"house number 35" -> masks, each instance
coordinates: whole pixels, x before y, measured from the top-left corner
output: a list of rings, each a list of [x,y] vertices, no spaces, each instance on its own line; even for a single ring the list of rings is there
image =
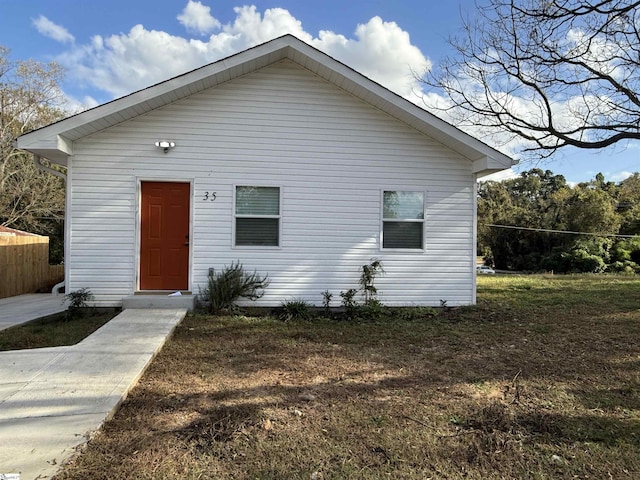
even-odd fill
[[[210,201],[212,202],[216,200],[216,192],[213,192],[205,191],[203,196],[202,201]]]

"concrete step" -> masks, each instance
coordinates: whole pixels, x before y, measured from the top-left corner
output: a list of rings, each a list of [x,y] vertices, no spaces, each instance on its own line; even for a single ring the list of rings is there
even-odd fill
[[[189,310],[193,310],[195,303],[195,295],[191,294],[183,294],[179,296],[170,296],[166,294],[139,294],[131,296],[124,297],[122,307],[124,309],[176,309],[185,308]]]

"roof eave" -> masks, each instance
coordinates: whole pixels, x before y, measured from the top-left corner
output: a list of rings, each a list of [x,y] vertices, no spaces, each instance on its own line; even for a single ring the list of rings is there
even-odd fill
[[[123,122],[180,99],[254,71],[284,59],[289,59],[351,94],[394,117],[455,151],[472,162],[474,174],[484,175],[509,168],[515,164],[513,160],[477,139],[394,93],[386,88],[326,54],[290,35],[286,35],[258,46],[107,103],[19,137],[17,143],[18,147],[47,158],[57,163],[66,164],[66,157],[73,154],[73,140]]]
[[[25,136],[19,137],[16,142],[17,147],[39,156],[45,158],[54,163],[61,165],[66,166],[68,157],[73,155],[73,142],[58,134],[47,138],[42,138],[29,142],[29,137]]]
[[[472,166],[472,172],[479,178],[508,169],[516,165],[518,162],[505,155],[500,154],[500,156],[484,156],[473,161]]]

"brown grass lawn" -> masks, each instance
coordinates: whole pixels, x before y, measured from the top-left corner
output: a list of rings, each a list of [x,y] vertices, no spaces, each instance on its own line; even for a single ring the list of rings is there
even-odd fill
[[[582,478],[640,478],[640,279],[633,277],[585,276],[480,277],[478,306],[452,310],[410,321],[399,314],[376,321],[282,321],[266,318],[190,316],[183,322],[116,415],[90,443],[85,452],[67,466],[58,479],[273,479]]]

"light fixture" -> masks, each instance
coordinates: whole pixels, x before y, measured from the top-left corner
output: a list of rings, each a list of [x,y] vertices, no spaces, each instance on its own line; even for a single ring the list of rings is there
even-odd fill
[[[170,149],[175,147],[176,146],[175,142],[166,140],[155,141],[155,146],[159,148],[162,148],[165,153],[167,153]]]

